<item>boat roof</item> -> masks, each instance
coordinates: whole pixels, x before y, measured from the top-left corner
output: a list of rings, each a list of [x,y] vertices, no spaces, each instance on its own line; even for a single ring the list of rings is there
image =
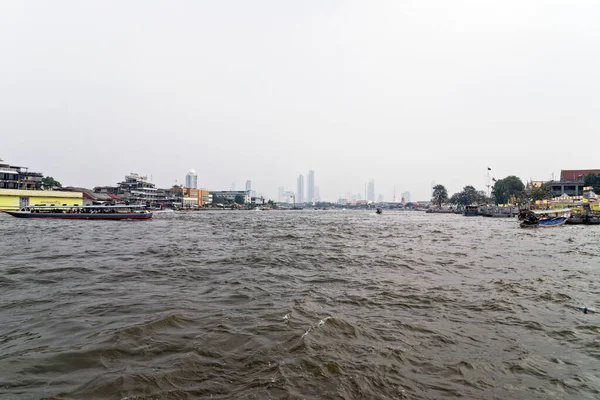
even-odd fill
[[[560,213],[569,212],[572,210],[569,208],[565,208],[561,209],[556,209],[542,210],[538,210],[532,211],[536,214],[541,214],[556,213]]]

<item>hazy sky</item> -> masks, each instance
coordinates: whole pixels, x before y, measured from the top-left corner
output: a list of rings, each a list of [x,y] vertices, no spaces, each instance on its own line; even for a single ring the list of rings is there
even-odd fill
[[[411,191],[413,200],[428,199],[431,181],[445,185],[451,194],[469,183],[483,190],[488,165],[497,179],[513,173],[523,179],[547,179],[564,168],[600,168],[596,146],[600,131],[600,1],[481,1],[397,1],[142,1],[0,1],[0,159],[54,176],[64,184],[78,186],[113,185],[131,171],[149,175],[160,188],[183,182],[188,169],[197,169],[199,186],[227,191],[234,181],[240,190],[249,178],[256,190],[276,199],[278,185],[295,191],[296,177],[312,168],[322,197],[333,201],[347,192],[364,193],[364,182],[375,178],[376,192],[391,201],[394,188]]]

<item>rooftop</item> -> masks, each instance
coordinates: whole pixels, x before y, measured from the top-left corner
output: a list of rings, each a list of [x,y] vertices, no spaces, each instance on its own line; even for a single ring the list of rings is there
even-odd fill
[[[583,169],[581,170],[561,170],[561,178],[560,176],[561,181],[573,181],[580,180],[587,175],[591,173],[600,174],[600,169]]]

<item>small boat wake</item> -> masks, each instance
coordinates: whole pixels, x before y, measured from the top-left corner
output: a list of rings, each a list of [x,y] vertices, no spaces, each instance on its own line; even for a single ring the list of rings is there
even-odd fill
[[[311,331],[318,328],[319,327],[323,326],[326,322],[328,320],[332,318],[331,315],[320,320],[316,325],[309,327],[307,331],[302,335],[302,339],[303,338],[308,335]]]

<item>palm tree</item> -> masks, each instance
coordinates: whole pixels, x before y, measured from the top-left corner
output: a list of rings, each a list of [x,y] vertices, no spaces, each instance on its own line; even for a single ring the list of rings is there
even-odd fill
[[[433,189],[432,202],[440,207],[444,202],[448,201],[448,193],[446,189],[443,185],[439,184],[433,187]]]

